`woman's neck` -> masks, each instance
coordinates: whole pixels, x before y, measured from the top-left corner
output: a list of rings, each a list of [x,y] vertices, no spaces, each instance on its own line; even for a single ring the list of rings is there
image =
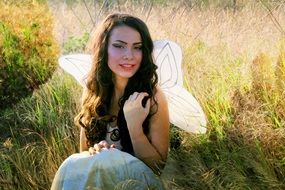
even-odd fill
[[[118,103],[118,101],[123,95],[128,82],[128,79],[124,78],[116,77],[114,83],[114,101],[115,99]]]

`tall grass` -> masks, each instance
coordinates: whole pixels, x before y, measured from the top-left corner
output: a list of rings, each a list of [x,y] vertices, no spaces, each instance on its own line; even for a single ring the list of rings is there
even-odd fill
[[[90,32],[97,22],[109,12],[120,10],[134,14],[146,21],[154,39],[168,38],[179,43],[183,50],[183,66],[185,87],[197,98],[206,113],[208,122],[206,135],[187,134],[176,127],[171,127],[171,145],[168,162],[162,176],[164,182],[168,189],[285,189],[285,114],[284,89],[285,37],[276,25],[285,26],[285,5],[281,3],[275,4],[268,1],[266,5],[271,9],[271,14],[259,0],[239,4],[238,9],[215,6],[206,6],[196,3],[191,5],[182,1],[162,7],[150,4],[140,5],[127,2],[100,12],[100,6],[89,6],[90,12],[95,14],[92,22],[84,4],[80,3],[74,4],[70,7],[64,4],[49,4],[56,18],[56,28],[55,33],[63,48],[69,41],[70,37],[81,37],[86,32]],[[19,104],[11,109],[2,111],[0,117],[1,137],[0,176],[0,188],[15,189],[49,189],[51,181],[58,167],[65,158],[78,150],[78,130],[73,125],[73,118],[78,109],[81,89],[74,80],[59,70],[50,81],[44,85],[29,98],[25,99]]]
[[[78,137],[77,130],[73,124],[73,118],[75,113],[78,109],[78,102],[81,90],[75,82],[71,78],[58,71],[48,83],[44,85],[30,97],[23,100],[16,106],[2,113],[0,117],[1,123],[1,142],[6,141],[0,146],[1,154],[1,176],[0,180],[8,183],[1,183],[0,187],[11,189],[48,189],[55,172],[64,159],[72,152],[78,151]]]

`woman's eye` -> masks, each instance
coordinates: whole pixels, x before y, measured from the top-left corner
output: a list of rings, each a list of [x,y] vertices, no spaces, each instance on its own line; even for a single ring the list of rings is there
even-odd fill
[[[116,48],[124,48],[124,46],[118,44],[114,44],[112,45]]]
[[[140,50],[142,49],[142,46],[139,46],[135,47],[135,49]]]

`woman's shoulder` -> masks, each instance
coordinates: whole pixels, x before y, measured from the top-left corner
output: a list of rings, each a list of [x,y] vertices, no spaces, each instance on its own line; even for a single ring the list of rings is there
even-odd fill
[[[153,106],[157,108],[152,110],[155,112],[159,112],[164,111],[162,112],[168,111],[168,106],[167,99],[165,94],[161,88],[160,86],[156,86],[154,97],[155,102],[152,103],[157,105],[158,106]]]
[[[155,100],[159,103],[157,104],[163,104],[167,103],[167,99],[161,87],[157,85],[156,87],[156,91],[154,96]]]

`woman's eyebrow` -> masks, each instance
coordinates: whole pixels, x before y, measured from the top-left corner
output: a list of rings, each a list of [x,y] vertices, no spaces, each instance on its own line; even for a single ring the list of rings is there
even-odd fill
[[[141,45],[143,43],[141,42],[138,42],[134,43],[134,45]]]
[[[119,42],[125,44],[129,44],[127,42],[120,40],[115,40],[115,42]],[[141,42],[137,42],[133,43],[133,45],[141,45],[143,43]]]

